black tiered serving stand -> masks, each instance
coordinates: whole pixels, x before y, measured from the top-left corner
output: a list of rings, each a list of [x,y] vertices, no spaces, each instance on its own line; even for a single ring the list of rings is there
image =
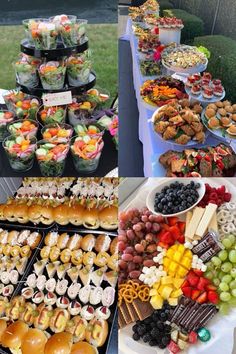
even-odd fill
[[[32,46],[27,39],[21,40],[21,52],[28,55],[38,58],[43,58],[49,60],[58,60],[59,58],[66,57],[77,54],[82,53],[89,48],[89,44],[88,39],[81,44],[70,47],[64,47],[63,43],[59,41],[56,49],[46,50],[39,50]],[[72,91],[72,95],[79,95],[94,87],[96,83],[96,75],[93,71],[90,76],[90,79],[88,83],[77,86],[70,86],[66,78],[64,87],[59,90],[47,90],[42,87],[41,83],[36,87],[33,88],[22,85],[18,82],[15,82],[22,92],[36,96],[41,97],[45,93],[56,93],[68,91]]]

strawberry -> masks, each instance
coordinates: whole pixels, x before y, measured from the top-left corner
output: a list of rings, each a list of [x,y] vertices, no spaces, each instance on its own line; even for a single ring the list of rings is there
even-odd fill
[[[161,241],[161,242],[165,242],[164,243],[172,245],[174,242],[173,238],[170,232],[168,230],[163,236],[162,234]]]
[[[182,235],[183,234],[184,234],[185,229],[186,225],[186,223],[184,222],[178,222],[178,227]]]
[[[181,287],[181,289],[186,288],[184,287],[189,287],[190,285],[187,279],[183,282],[183,283]]]
[[[217,289],[214,285],[210,284],[209,283],[206,287],[206,290],[209,291],[216,291]]]
[[[214,304],[218,304],[219,300],[219,297],[217,293],[215,292],[217,291],[209,291],[208,294],[208,301]]]
[[[184,295],[187,297],[191,298],[192,291],[191,287],[184,287],[186,288],[181,288]]]
[[[180,349],[178,345],[172,340],[171,340],[167,347],[170,353],[175,354],[179,353],[180,351]]]
[[[192,331],[189,333],[188,339],[189,343],[194,344],[197,342],[198,338],[198,336],[196,332]]]
[[[196,287],[199,281],[199,277],[198,277],[193,273],[195,272],[189,272],[188,277],[187,275],[187,279],[190,285],[194,287]]]
[[[185,236],[184,235],[180,235],[178,239],[178,242],[182,244],[186,243],[185,242]]]
[[[178,217],[170,217],[167,219],[169,226],[175,226],[178,222],[179,221]]]
[[[201,291],[197,289],[193,289],[192,292],[191,296],[192,300],[194,300],[198,298],[201,292]]]
[[[199,281],[197,285],[197,289],[201,290],[201,291],[205,290],[206,286],[209,284],[209,280],[203,277],[200,277]]]
[[[197,276],[201,277],[203,274],[203,272],[201,270],[197,269],[193,269],[193,271]]]
[[[160,225],[162,230],[169,231],[169,227],[171,227],[167,224],[163,223]]]
[[[174,225],[176,226],[171,226],[169,229],[169,231],[174,240],[178,240],[178,239],[181,235],[181,233],[178,227],[179,226]]]
[[[168,249],[169,247],[169,245],[161,241],[159,241],[157,245],[165,249]]]
[[[198,303],[202,304],[207,302],[207,297],[208,299],[207,294],[207,292],[206,291],[202,293],[196,300]]]
[[[229,202],[230,201],[232,196],[231,193],[225,193],[224,196],[224,200],[225,202]]]

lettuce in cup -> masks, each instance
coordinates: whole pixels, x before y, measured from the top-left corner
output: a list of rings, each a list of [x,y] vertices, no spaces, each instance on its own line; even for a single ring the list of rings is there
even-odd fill
[[[13,64],[15,70],[17,82],[21,85],[23,85],[27,87],[37,87],[39,82],[37,71],[39,64],[40,66],[41,60],[35,58],[22,53],[22,54],[19,59],[15,62]]]
[[[90,60],[84,55],[85,56],[79,55],[73,55],[75,56],[70,56],[67,60],[67,73],[69,85],[73,86],[77,86],[88,83],[90,77],[92,66],[91,60]]]
[[[36,49],[43,50],[47,50],[54,49],[58,46],[57,45],[58,32],[54,23],[47,19],[33,19],[29,21],[28,25],[28,29],[34,45]]]
[[[39,122],[43,125],[47,125],[53,123],[58,123],[60,124],[65,122],[66,118],[67,107],[66,105],[64,106],[59,106],[47,107],[43,106],[39,109],[38,114],[38,118]]]
[[[66,68],[66,66],[64,60],[59,60],[61,61],[52,61],[46,62],[39,67],[39,74],[43,88],[46,90],[58,90],[63,89],[65,80]]]
[[[13,121],[14,119],[14,113],[10,111],[4,110],[0,110],[0,141],[2,141],[8,136],[8,132],[7,125]]]

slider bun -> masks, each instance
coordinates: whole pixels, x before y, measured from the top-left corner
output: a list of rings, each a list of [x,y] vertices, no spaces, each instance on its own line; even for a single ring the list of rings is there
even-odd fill
[[[37,204],[35,204],[30,206],[29,205],[28,212],[28,216],[30,221],[36,224],[40,223],[41,221],[41,212],[42,206]]]
[[[107,207],[100,211],[99,215],[100,225],[103,228],[108,230],[112,230],[117,229],[118,225],[118,208],[114,206],[109,206],[111,207]]]
[[[16,221],[17,221],[17,219],[15,213],[17,206],[13,204],[7,204],[4,209],[4,213],[5,219],[6,219],[11,222]]]
[[[86,342],[79,342],[74,344],[73,345],[70,354],[98,354],[98,352],[97,348],[93,347],[93,346]]]
[[[13,349],[18,349],[21,345],[23,337],[25,336],[28,331],[29,328],[27,324],[20,320],[18,320],[7,327],[3,333],[1,339],[1,346]]]
[[[118,253],[118,237],[115,237],[112,241],[110,247],[110,252],[112,255],[116,253]]]
[[[223,102],[219,101],[218,100],[215,104],[218,108],[222,108],[224,106]]]
[[[61,332],[63,333],[58,333],[51,336],[47,342],[45,346],[45,349],[44,354],[69,354],[71,353],[71,349],[73,342],[73,336],[71,333],[65,332]]]
[[[53,223],[54,219],[53,212],[53,208],[49,206],[42,206],[41,209],[41,222],[46,225],[51,225]]]
[[[0,341],[3,334],[7,327],[7,323],[6,320],[2,319],[0,319]]]
[[[47,338],[43,331],[42,331],[38,329],[32,329],[30,328],[24,337],[23,342],[21,346],[22,354],[44,354],[44,348],[47,341]]]
[[[83,224],[84,215],[85,211],[84,207],[78,204],[71,207],[70,208],[68,214],[69,220],[71,224],[78,226]]]
[[[95,243],[95,239],[94,235],[90,234],[87,234],[87,235],[83,237],[80,244],[81,248],[85,251],[92,251],[93,247],[94,249]]]
[[[100,347],[105,343],[108,333],[108,324],[106,320],[98,320],[95,318],[90,321],[86,331],[86,341],[96,347]]]
[[[111,240],[109,236],[105,234],[102,234],[100,235],[96,238],[95,249],[97,252],[104,252],[108,251],[108,250],[110,246]]]
[[[6,219],[6,217],[4,215],[4,210],[6,205],[4,204],[0,204],[0,220],[2,220],[2,221]]]
[[[17,219],[18,222],[22,224],[24,224],[28,222],[29,221],[28,210],[28,206],[25,204],[18,204],[18,205],[15,209],[15,215]]]
[[[67,225],[69,222],[69,217],[70,207],[66,205],[62,204],[54,208],[53,212],[54,220],[55,221],[59,224],[62,225]]]
[[[215,110],[211,108],[207,108],[205,112],[205,115],[207,119],[209,119],[215,116],[216,112]]]
[[[84,215],[83,226],[86,228],[93,229],[97,229],[99,226],[99,216],[98,209],[94,208],[90,208],[92,209],[87,209],[84,211]]]

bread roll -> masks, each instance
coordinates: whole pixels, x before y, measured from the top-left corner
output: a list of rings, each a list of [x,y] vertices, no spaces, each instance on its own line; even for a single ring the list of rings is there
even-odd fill
[[[6,218],[4,214],[4,210],[6,205],[4,204],[0,204],[0,220],[2,221],[6,220]]]
[[[85,266],[88,265],[93,265],[96,258],[96,254],[93,252],[89,251],[89,252],[84,253],[83,258],[83,263]]]
[[[84,217],[83,224],[85,228],[93,229],[97,229],[98,228],[100,223],[99,222],[99,216],[98,209],[94,208],[90,208],[92,209],[86,209],[84,212]]]
[[[5,220],[6,218],[9,222],[13,222],[17,221],[17,217],[16,217],[15,213],[17,206],[16,206],[13,204],[7,204],[4,209],[4,214]]]
[[[92,345],[96,347],[100,347],[105,343],[108,333],[108,324],[106,320],[99,320],[95,318],[90,321],[86,331],[86,341],[90,343]]]
[[[69,217],[70,207],[64,204],[63,204],[54,208],[53,213],[54,221],[61,225],[67,225],[69,222]]]
[[[88,234],[82,238],[81,243],[81,248],[85,251],[92,251],[93,247],[94,249],[96,239],[95,239],[94,235],[90,234]]]
[[[86,320],[79,316],[75,316],[73,319],[73,321],[75,325],[73,333],[74,337],[74,342],[76,342],[81,341],[85,339],[86,331],[88,324],[88,322]]]
[[[38,232],[32,232],[28,238],[27,239],[27,245],[29,245],[32,250],[36,248],[39,244],[41,240],[41,236],[42,237]]]
[[[19,231],[10,231],[8,234],[8,236],[7,243],[11,245],[12,246],[16,245],[17,244],[18,234],[19,236]]]
[[[99,252],[96,257],[94,261],[94,262],[98,267],[102,267],[106,265],[108,262],[110,258],[110,255],[106,252]]]
[[[22,354],[44,354],[44,350],[46,342],[47,342],[47,338],[43,331],[36,329],[30,328],[24,337],[23,340],[21,347]]]
[[[35,224],[39,224],[41,222],[41,218],[42,214],[41,212],[42,206],[37,204],[32,204],[34,205],[29,206],[28,211],[28,216],[30,221]]]
[[[0,319],[0,341],[1,341],[2,336],[7,327],[7,323],[6,320],[2,319]]]
[[[70,354],[73,342],[73,337],[71,333],[65,332],[61,332],[63,333],[57,333],[51,336],[48,340],[45,346],[45,349],[44,354]]]
[[[113,256],[113,254],[117,254],[118,252],[118,237],[117,237],[113,238],[113,239],[110,245],[110,252]]]
[[[95,249],[97,252],[107,252],[110,246],[111,240],[109,236],[105,234],[102,234],[100,235],[96,238]]]
[[[23,322],[24,321],[19,320],[9,325],[5,330],[2,335],[1,341],[1,345],[4,347],[12,349],[17,349],[21,347],[21,344],[24,337],[28,331],[28,325]]]
[[[78,226],[83,224],[84,218],[84,214],[85,210],[84,207],[78,204],[71,207],[70,206],[69,213],[69,220],[71,224]]]
[[[100,226],[105,229],[108,230],[113,230],[118,228],[118,208],[114,206],[109,206],[111,207],[107,207],[101,210],[99,214],[99,218]]]
[[[63,332],[65,329],[67,322],[70,318],[70,315],[68,311],[64,309],[58,308],[56,308],[53,313],[53,315],[50,319],[50,329],[55,333]]]
[[[71,354],[98,354],[98,349],[86,342],[80,341],[82,342],[80,342],[73,344],[71,351]]]
[[[53,223],[54,219],[53,208],[49,206],[42,206],[41,209],[41,222],[46,225],[51,225]]]
[[[16,208],[15,206],[15,217],[16,217],[18,222],[22,224],[24,224],[28,222],[29,221],[28,212],[28,206],[25,204],[19,204],[19,206],[18,204]]]
[[[112,255],[109,259],[107,264],[109,268],[115,271],[118,271],[118,254],[113,254],[115,255]]]

